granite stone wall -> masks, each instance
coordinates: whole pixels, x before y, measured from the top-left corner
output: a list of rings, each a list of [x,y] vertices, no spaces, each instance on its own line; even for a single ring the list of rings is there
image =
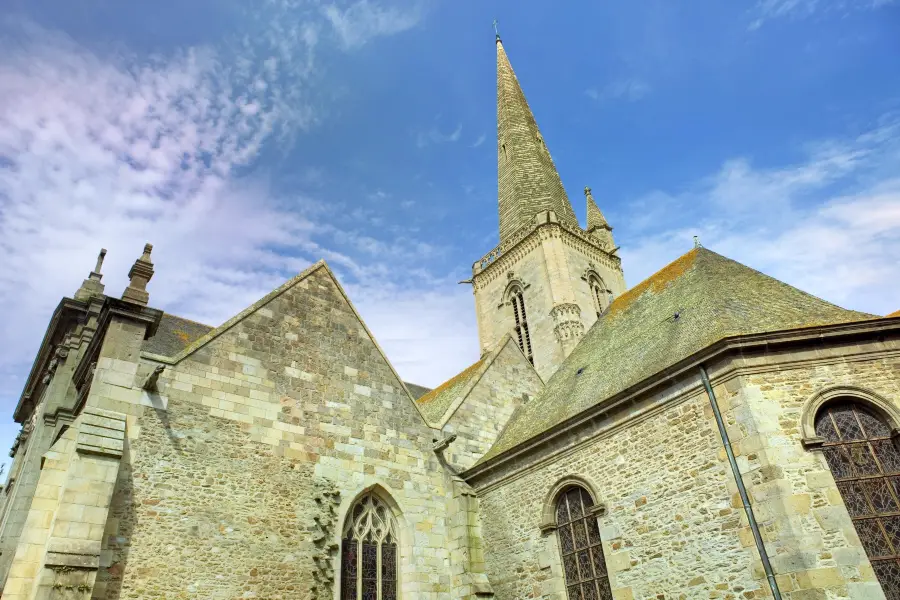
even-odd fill
[[[112,592],[123,598],[149,593],[166,598],[195,593],[209,597],[330,598],[335,594],[331,574],[343,512],[360,493],[376,484],[397,508],[401,534],[401,589],[409,598],[447,598],[451,587],[447,545],[448,479],[430,448],[435,433],[426,424],[326,268],[319,267],[271,295],[234,320],[225,333],[199,343],[191,354],[162,373],[158,385],[168,400],[166,410],[148,410],[130,422],[128,468],[122,471],[111,521],[110,566],[100,576]]]
[[[900,358],[897,354],[900,344],[889,341],[875,344],[833,346],[795,352],[744,356],[733,376],[716,387],[716,393],[729,427],[729,433],[758,518],[765,525],[763,533],[780,586],[787,598],[827,597],[832,598],[877,599],[883,596],[822,452],[804,447],[801,423],[805,408],[820,393],[827,390],[865,402],[870,393],[894,408],[900,407]]]
[[[598,518],[610,580],[615,599],[740,597],[766,598],[764,583],[752,571],[755,549],[738,535],[744,515],[733,502],[729,489],[730,473],[714,423],[704,415],[708,405],[706,397],[697,392],[670,402],[661,412],[619,425],[605,434],[552,460],[531,467],[480,492],[485,535],[487,571],[500,599],[543,598],[566,599],[556,532],[541,533],[542,513],[552,489],[564,478],[576,475],[590,482],[595,502],[606,505],[606,513]]]
[[[442,430],[446,437],[455,433],[457,438],[444,453],[451,465],[459,469],[466,469],[473,465],[491,446],[517,407],[528,397],[533,397],[543,388],[543,384],[533,368],[524,358],[513,341],[504,345],[480,379],[453,413]]]
[[[555,223],[556,217],[543,214],[539,218],[555,220],[544,223],[509,248],[496,261],[474,276],[474,288],[481,349],[490,348],[515,327],[512,305],[505,301],[504,294],[511,281],[518,281],[527,286],[524,292],[535,367],[545,381],[549,378],[575,346],[582,335],[597,319],[588,284],[582,277],[589,268],[597,272],[616,297],[625,291],[624,279],[621,272],[606,254]]]

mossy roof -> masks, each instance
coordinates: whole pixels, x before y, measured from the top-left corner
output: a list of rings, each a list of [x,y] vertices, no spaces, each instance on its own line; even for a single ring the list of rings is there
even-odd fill
[[[404,384],[411,395],[415,399],[420,398],[426,394],[431,391],[431,388],[408,382],[403,381]]]
[[[190,344],[213,329],[213,327],[199,323],[170,314],[164,313],[154,336],[144,341],[142,347],[142,351],[163,356],[173,356],[177,354]]]
[[[900,310],[896,311],[885,316],[889,318],[900,317]]]
[[[877,318],[873,315],[843,309],[704,248],[690,251],[616,299],[550,379],[542,392],[518,409],[493,447],[479,462],[484,462],[558,425],[610,397],[631,387],[724,338],[744,334],[762,333]]]
[[[462,391],[466,389],[467,385],[485,363],[488,357],[486,356],[420,397],[416,401],[418,407],[429,423],[437,423]]]

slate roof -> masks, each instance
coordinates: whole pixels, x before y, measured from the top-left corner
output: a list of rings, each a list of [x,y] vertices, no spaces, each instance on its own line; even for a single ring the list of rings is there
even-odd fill
[[[190,344],[213,329],[213,327],[166,313],[164,313],[159,324],[156,334],[143,342],[142,351],[165,356],[173,356],[177,354]]]
[[[404,384],[414,399],[420,398],[432,390],[429,388],[408,382],[403,381]]]
[[[446,412],[459,392],[463,390],[472,377],[476,375],[489,357],[485,356],[480,360],[466,368],[461,372],[419,398],[416,401],[420,411],[429,423],[437,423]]]
[[[704,248],[692,250],[616,299],[547,383],[543,391],[515,413],[498,440],[479,462],[483,462],[532,438],[724,338],[742,334],[761,333],[878,318],[873,315],[843,309]]]

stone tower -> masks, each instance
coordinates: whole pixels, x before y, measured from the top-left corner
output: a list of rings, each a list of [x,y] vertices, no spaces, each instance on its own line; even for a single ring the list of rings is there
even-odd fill
[[[594,201],[589,188],[585,188],[588,219],[587,230],[580,227],[554,164],[498,35],[496,39],[497,67],[499,245],[473,265],[473,283],[481,349],[483,353],[510,332],[545,380],[549,378],[615,296],[625,291],[624,278],[609,225]]]

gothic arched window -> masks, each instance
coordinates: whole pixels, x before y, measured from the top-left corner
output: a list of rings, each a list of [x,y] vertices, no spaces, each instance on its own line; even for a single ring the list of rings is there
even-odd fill
[[[358,499],[349,512],[343,531],[341,562],[341,600],[396,600],[398,596],[398,532],[396,522],[390,509],[378,496],[370,492]]]
[[[568,600],[611,600],[612,596],[596,516],[591,509],[594,505],[593,500],[584,488],[573,486],[568,488],[559,495],[556,508],[556,524],[563,564]]]
[[[891,437],[891,428],[881,417],[858,402],[848,399],[825,406],[817,415],[815,421],[816,435],[824,439],[823,451],[840,493],[882,588],[889,600],[900,600],[900,455]]]
[[[515,325],[514,330],[516,334],[519,347],[531,363],[534,363],[530,334],[527,319],[525,303],[522,287],[516,286],[511,289],[509,294],[510,302],[512,306]]]
[[[592,299],[594,304],[597,317],[600,317],[605,307],[605,301],[607,293],[606,287],[602,280],[597,276],[592,274],[588,278]]]

